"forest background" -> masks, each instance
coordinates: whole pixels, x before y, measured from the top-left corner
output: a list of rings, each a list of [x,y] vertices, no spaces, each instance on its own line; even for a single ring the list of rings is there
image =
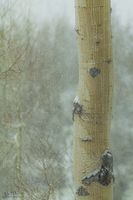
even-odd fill
[[[1,0],[0,13],[0,109],[0,193],[1,199],[10,198],[15,199],[17,194],[22,199],[42,199],[72,200],[74,197],[74,191],[72,181],[72,124],[72,103],[75,96],[78,82],[78,56],[75,29],[73,19],[69,19],[68,15],[71,10],[67,13],[62,8],[60,13],[57,5],[60,5],[59,0],[54,10],[56,17],[48,17],[48,13],[53,9],[52,3],[46,4],[44,10],[47,14],[40,14],[44,7],[37,6],[42,0],[26,1],[22,2],[13,0],[7,0],[6,2]],[[132,124],[133,114],[133,108],[132,103],[133,95],[132,91],[133,83],[133,69],[132,65],[133,61],[133,32],[131,22],[124,24],[119,19],[117,10],[114,5],[112,18],[113,40],[114,68],[114,96],[111,133],[112,135],[112,148],[114,156],[114,171],[116,179],[114,185],[114,200],[132,200],[133,196],[132,188],[133,180],[133,170],[132,166],[133,162],[132,158],[133,152],[132,148],[133,142],[133,128]]]

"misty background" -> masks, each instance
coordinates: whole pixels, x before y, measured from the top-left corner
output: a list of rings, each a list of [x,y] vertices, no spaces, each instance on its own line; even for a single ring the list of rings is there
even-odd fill
[[[74,191],[72,181],[72,103],[75,96],[78,82],[78,59],[74,20],[74,1],[66,0],[52,0],[52,2],[44,0],[16,0],[0,0],[0,103],[0,187],[0,199],[18,199],[22,200],[26,199],[35,200],[74,200]],[[133,152],[132,148],[133,142],[133,128],[132,124],[133,114],[133,108],[132,103],[133,95],[132,91],[133,85],[133,69],[132,65],[133,61],[133,48],[132,9],[132,4],[131,0],[126,1],[126,5],[124,0],[118,1],[112,1],[113,13],[112,18],[113,40],[114,66],[114,94],[111,135],[112,133],[112,148],[114,156],[114,171],[115,175],[114,192],[114,200],[132,200],[133,196],[132,186],[133,184],[133,170],[132,166],[133,162],[132,158]]]

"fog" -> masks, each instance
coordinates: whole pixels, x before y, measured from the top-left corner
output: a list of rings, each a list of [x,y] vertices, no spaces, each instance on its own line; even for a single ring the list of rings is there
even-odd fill
[[[66,16],[67,20],[74,26],[75,20],[74,1],[75,0],[51,0],[53,1],[45,0],[26,0],[20,1],[22,0],[17,0],[17,2],[15,3],[17,6],[16,14],[18,12],[20,16],[27,12],[30,14],[33,19],[34,22],[37,26],[41,26],[46,20],[55,22],[54,21],[59,17]],[[112,0],[112,4],[113,12],[117,13],[117,17],[122,25],[127,25],[129,21],[131,24],[133,20],[133,11],[132,13],[133,1],[131,0]],[[14,0],[7,0],[9,1],[11,5],[11,2],[14,2]],[[6,1],[2,0],[0,2],[2,3]]]
[[[74,24],[74,19],[75,21],[74,12],[75,14],[74,7],[74,0],[53,0],[52,3],[50,1],[46,0],[40,1],[42,0],[33,0],[31,4],[32,7],[33,5],[34,14],[37,21],[40,22],[44,21],[47,17],[47,19],[51,19],[54,16],[59,17],[57,16],[62,16],[62,14],[65,14],[68,19],[71,23],[73,26]],[[112,0],[112,4],[113,10],[117,13],[118,17],[123,25],[127,24],[129,21],[133,21],[133,11],[132,13],[133,1],[131,0]]]
[[[59,200],[74,200],[74,193],[72,177],[72,131],[73,127],[72,116],[72,104],[76,91],[78,83],[78,66],[77,43],[74,28],[75,24],[74,13],[74,1],[66,0],[54,0],[50,1],[44,0],[0,0],[1,5],[0,10],[0,15],[1,19],[0,26],[0,103],[1,110],[0,115],[0,137],[1,141],[0,152],[0,199],[16,199],[16,196],[20,196],[18,200],[36,200],[40,199]],[[133,152],[132,148],[133,144],[133,128],[132,124],[133,116],[132,95],[133,81],[133,69],[132,65],[133,45],[132,46],[133,34],[132,26],[133,16],[132,12],[133,2],[130,0],[113,0],[112,3],[113,10],[112,17],[114,64],[114,90],[113,113],[111,133],[112,137],[112,146],[114,157],[114,171],[116,178],[114,185],[114,200],[133,200],[132,186],[133,182],[133,163],[132,158]]]

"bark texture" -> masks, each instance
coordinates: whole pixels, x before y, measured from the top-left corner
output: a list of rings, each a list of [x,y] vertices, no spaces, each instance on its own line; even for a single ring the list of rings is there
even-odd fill
[[[77,96],[75,99],[74,104],[73,116],[74,122],[74,176],[75,186],[77,191],[75,195],[76,200],[84,199],[93,200],[112,200],[112,182],[107,185],[103,185],[96,181],[93,182],[88,185],[87,186],[83,184],[82,179],[89,174],[90,174],[100,168],[101,162],[101,157],[105,151],[110,149],[110,128],[112,100],[112,49],[111,18],[110,16],[111,14],[110,0],[75,0],[76,20],[76,33],[78,41],[79,49],[79,61],[80,65],[79,70],[79,84]]]

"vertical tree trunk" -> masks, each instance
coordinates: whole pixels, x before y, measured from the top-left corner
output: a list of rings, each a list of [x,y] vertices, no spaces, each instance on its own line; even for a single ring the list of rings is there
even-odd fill
[[[112,182],[113,177],[112,172],[112,165],[113,159],[110,150],[110,131],[112,92],[112,64],[111,21],[110,15],[111,11],[110,4],[110,0],[75,0],[76,18],[76,32],[78,40],[79,50],[79,60],[80,64],[79,71],[79,84],[77,96],[74,101],[73,117],[74,121],[74,178],[76,189],[76,200],[82,199],[97,200],[112,200]]]

